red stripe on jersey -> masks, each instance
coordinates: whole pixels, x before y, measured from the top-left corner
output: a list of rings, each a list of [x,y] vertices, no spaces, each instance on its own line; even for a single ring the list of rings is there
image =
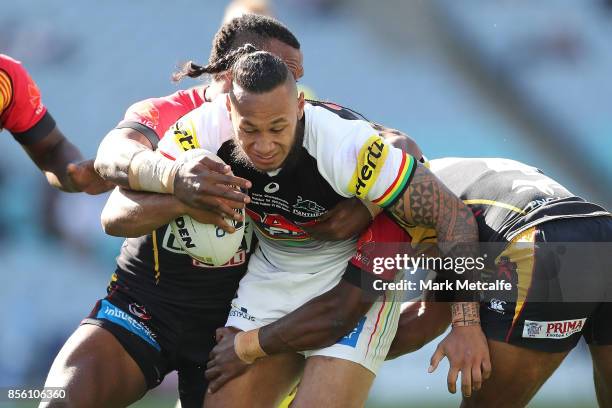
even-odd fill
[[[176,160],[175,157],[171,156],[171,155],[160,150],[160,153],[165,157],[169,159],[174,161]]]

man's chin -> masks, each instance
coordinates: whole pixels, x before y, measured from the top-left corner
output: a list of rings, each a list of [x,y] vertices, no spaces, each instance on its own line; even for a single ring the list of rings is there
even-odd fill
[[[255,161],[251,161],[252,166],[254,166],[258,171],[263,172],[271,172],[276,170],[279,169],[280,165],[274,162],[275,163],[262,163]]]

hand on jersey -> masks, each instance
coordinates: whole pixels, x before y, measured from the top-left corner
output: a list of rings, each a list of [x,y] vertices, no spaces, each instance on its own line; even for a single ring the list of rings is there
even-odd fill
[[[327,241],[334,241],[345,240],[357,235],[365,230],[372,220],[370,213],[366,207],[359,199],[351,198],[341,202],[317,220],[317,224],[306,227],[301,227],[315,239]]]
[[[207,368],[205,375],[209,382],[208,392],[213,393],[217,391],[227,382],[245,372],[249,365],[244,362],[237,356],[234,346],[234,339],[239,330],[231,327],[217,328],[216,335],[217,344],[213,349],[209,355],[209,361],[207,364]]]
[[[251,182],[245,179],[233,176],[230,167],[223,163],[219,163],[206,157],[199,160],[191,160],[181,165],[176,174],[174,181],[174,195],[182,202],[188,206],[212,211],[224,216],[238,220],[242,219],[233,209],[244,208],[245,204],[250,202],[250,198],[238,189],[247,189],[251,187]]]
[[[481,388],[482,381],[488,379],[491,373],[491,365],[488,346],[486,338],[479,324],[472,326],[453,327],[450,333],[439,344],[434,354],[431,359],[431,364],[428,370],[431,374],[436,369],[439,363],[445,356],[448,358],[450,365],[447,381],[449,392],[455,394],[458,375],[461,371],[461,386],[462,392],[465,397],[471,396],[472,390],[476,391]]]
[[[75,191],[80,191],[94,195],[103,193],[108,191],[115,187],[114,184],[101,178],[95,170],[94,167],[94,160],[90,159],[82,162],[68,164],[66,171],[71,184],[74,187]]]

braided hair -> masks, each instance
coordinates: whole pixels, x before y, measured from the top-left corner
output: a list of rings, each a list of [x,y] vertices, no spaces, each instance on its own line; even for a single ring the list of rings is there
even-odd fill
[[[259,49],[263,48],[268,41],[275,39],[295,49],[300,50],[300,43],[287,27],[275,19],[270,17],[252,14],[246,14],[232,20],[221,27],[214,37],[208,65],[204,67],[190,61],[184,64],[179,71],[173,74],[173,81],[179,81],[185,77],[196,78],[206,73],[213,74],[223,72],[223,70],[216,71],[217,64],[224,66],[224,60],[230,53],[246,44],[251,44]],[[214,67],[215,72],[210,72],[211,66]],[[207,67],[209,70],[203,70]]]

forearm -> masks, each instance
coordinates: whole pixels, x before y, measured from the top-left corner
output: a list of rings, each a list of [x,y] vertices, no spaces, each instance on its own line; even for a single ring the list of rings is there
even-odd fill
[[[68,164],[82,161],[82,156],[79,150],[71,143],[67,139],[63,139],[48,155],[40,167],[44,173],[50,185],[66,192],[77,192],[79,190],[72,182],[67,172]]]
[[[94,166],[101,177],[118,185],[125,188],[130,188],[129,173],[130,164],[133,157],[137,154],[143,151],[152,150],[152,146],[146,137],[133,129],[123,128],[125,129],[114,129],[106,135],[99,146]]]
[[[67,192],[74,192],[78,190],[72,183],[68,175],[67,168],[70,163],[76,163],[82,161],[82,156],[79,150],[73,144],[68,141],[56,126],[45,138],[38,142],[30,145],[23,145],[24,148],[33,161],[45,175],[50,185]]]
[[[435,229],[438,248],[442,257],[455,259],[464,258],[475,258],[477,254],[478,231],[476,222],[471,210],[427,169],[419,165],[410,184],[402,197],[391,209],[393,215],[415,225],[419,225]],[[454,291],[456,302],[453,307],[453,324],[469,325],[478,323],[478,294],[474,292],[460,291]],[[464,280],[475,281],[479,279],[478,269],[473,268],[461,273],[447,270],[447,277],[452,281]]]
[[[167,224],[185,212],[183,205],[172,195],[139,192],[118,188],[114,190],[102,212],[101,221],[105,232],[110,235],[125,237],[138,237],[147,234],[163,225]]]

